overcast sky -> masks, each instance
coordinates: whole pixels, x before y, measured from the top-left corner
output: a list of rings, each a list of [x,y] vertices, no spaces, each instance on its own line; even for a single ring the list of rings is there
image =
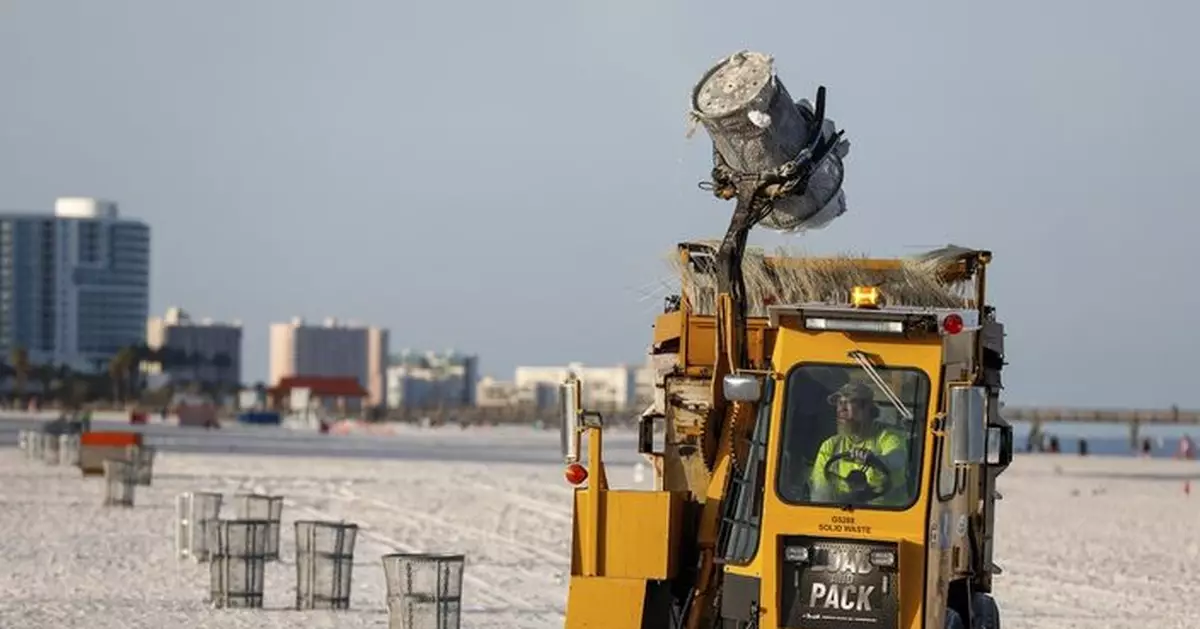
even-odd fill
[[[991,296],[1008,328],[1008,403],[1104,406],[1200,406],[1193,359],[1199,354],[1195,249],[1200,133],[1197,129],[1200,3],[1079,0],[984,2],[725,2],[690,0],[521,1],[287,0],[0,0],[0,208],[49,212],[57,195],[101,196],[152,225],[152,310],[178,304],[196,315],[245,321],[246,380],[266,377],[267,324],[294,316],[354,318],[391,328],[393,348],[456,348],[480,354],[484,372],[507,378],[516,364],[641,362],[669,275],[663,258],[678,240],[719,236],[732,207],[695,188],[710,170],[708,136],[684,137],[689,89],[714,60],[744,47],[773,54],[782,80],[797,99],[827,85],[829,112],[852,142],[846,187],[850,211],[825,229],[802,236],[755,235],[756,244],[790,244],[811,251],[903,255],[950,242],[994,250]]]

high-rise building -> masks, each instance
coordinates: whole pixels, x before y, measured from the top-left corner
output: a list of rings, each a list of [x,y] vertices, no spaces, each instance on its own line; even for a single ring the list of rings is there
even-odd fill
[[[150,228],[145,222],[119,218],[117,203],[91,198],[61,198],[56,201],[54,214],[0,212],[0,349],[6,358],[17,347],[27,351],[30,363],[66,365],[77,370],[99,370],[120,348],[143,342],[149,304]]]
[[[390,339],[388,330],[371,326],[367,331],[367,381],[362,385],[370,392],[369,403],[373,406],[388,407],[388,394],[387,371]]]
[[[177,307],[168,308],[164,317],[151,317],[146,324],[146,343],[152,349],[159,350],[162,359],[161,368],[153,370],[168,374],[173,382],[193,381],[215,385],[227,390],[241,384],[242,346],[242,327],[240,322],[223,323],[205,319],[195,320],[186,312]]]
[[[370,394],[367,402],[373,406],[386,406],[387,400],[385,374],[388,351],[388,330],[380,328],[343,324],[332,318],[326,319],[323,325],[311,325],[296,317],[290,323],[275,323],[270,326],[270,360],[269,371],[270,385],[277,385],[282,378],[292,376],[354,377]]]

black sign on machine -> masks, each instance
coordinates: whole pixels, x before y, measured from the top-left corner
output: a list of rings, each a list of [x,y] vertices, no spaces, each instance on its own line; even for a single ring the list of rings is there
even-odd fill
[[[842,629],[849,627],[868,629],[895,629],[898,619],[898,594],[896,565],[886,566],[875,565],[871,559],[873,554],[895,556],[895,544],[834,542],[802,537],[780,538],[782,612],[786,627],[798,627],[806,629]]]

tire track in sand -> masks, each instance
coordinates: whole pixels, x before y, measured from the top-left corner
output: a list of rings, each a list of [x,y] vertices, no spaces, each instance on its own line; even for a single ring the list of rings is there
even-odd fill
[[[568,558],[567,551],[558,552],[516,540],[496,532],[458,523],[445,518],[407,510],[386,501],[357,494],[341,487],[333,498],[372,506],[393,515],[396,520],[418,530],[439,529],[456,533],[466,542],[484,549],[495,548],[498,541],[501,551],[484,550],[481,556],[475,556],[477,569],[489,572],[499,570],[496,582],[515,576],[521,577],[521,582],[544,582],[548,577],[553,579],[558,575],[565,580]],[[546,570],[547,564],[553,565],[553,571]],[[505,560],[503,554],[507,554],[512,558]],[[554,585],[562,585],[561,580]]]
[[[545,547],[516,540],[497,532],[459,523],[444,517],[405,509],[383,500],[355,493],[347,488],[342,487],[337,490],[341,497],[347,500],[369,504],[382,510],[397,514],[410,521],[428,524],[439,528],[451,530],[470,538],[474,538],[484,541],[494,541],[521,552],[525,556],[521,559],[534,559],[545,562],[557,563],[566,560],[565,554],[546,549]]]
[[[474,479],[470,482],[473,488],[481,490],[489,495],[502,495],[509,503],[533,514],[557,520],[569,526],[572,522],[570,498],[561,503],[547,501],[532,497],[510,488]]]
[[[493,606],[502,606],[524,610],[538,610],[538,606],[504,588],[494,585],[490,582],[475,575],[471,574],[469,570],[464,570],[463,579],[474,586],[478,595],[485,600],[484,607]],[[392,552],[420,553],[426,551],[411,546],[389,536],[376,532],[373,526],[362,522],[357,522],[361,534]],[[291,508],[310,513],[319,519],[339,520],[343,518],[324,510],[298,502],[293,498],[285,498],[284,503]],[[465,609],[463,611],[477,611]]]
[[[565,581],[569,566],[569,557],[566,550],[559,552],[511,538],[496,532],[460,523],[450,519],[399,507],[390,502],[357,493],[346,486],[340,486],[330,497],[373,507],[392,514],[395,521],[405,523],[418,530],[437,530],[455,532],[466,542],[483,549],[472,566],[475,575],[486,579],[493,588],[508,593],[519,587],[528,587],[533,584],[544,585],[538,591],[557,594],[549,599],[540,597],[534,602],[526,601],[526,608],[540,618],[548,618],[557,623],[561,621],[565,599]],[[502,558],[505,550],[515,559],[506,561]],[[496,547],[497,543],[503,549],[499,552],[487,550]]]

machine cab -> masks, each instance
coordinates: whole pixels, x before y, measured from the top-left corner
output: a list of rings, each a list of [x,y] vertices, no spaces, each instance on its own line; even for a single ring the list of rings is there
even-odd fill
[[[762,377],[760,391],[743,384],[740,390],[757,396],[757,415],[743,464],[735,468],[719,541],[724,570],[720,615],[723,627],[761,627],[908,629],[943,626],[951,590],[950,582],[972,571],[968,559],[984,527],[970,525],[981,514],[969,504],[973,492],[967,468],[985,463],[987,388],[972,385],[976,346],[971,337],[981,328],[976,310],[876,308],[871,289],[855,289],[853,304],[844,308],[826,305],[771,307],[769,317],[776,334],[769,373]],[[736,399],[745,374],[726,378],[726,395]]]

